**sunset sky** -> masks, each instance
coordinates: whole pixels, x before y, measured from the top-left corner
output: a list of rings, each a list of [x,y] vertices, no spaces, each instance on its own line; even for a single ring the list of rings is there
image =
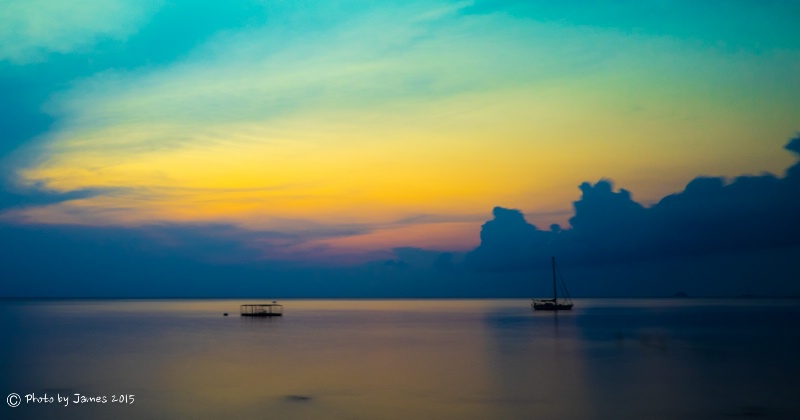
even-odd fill
[[[230,243],[248,252],[202,258],[251,262],[284,261],[326,265],[359,264],[393,256],[398,248],[464,253],[479,246],[481,229],[496,206],[521,210],[527,221],[544,230],[553,222],[568,230],[581,183],[609,180],[649,208],[699,176],[734,178],[744,174],[781,176],[797,159],[782,147],[800,131],[800,4],[795,2],[579,1],[558,5],[548,1],[313,1],[96,0],[90,1],[0,0],[0,224],[18,231],[69,230],[71,236],[105,229],[147,231],[147,238],[169,248],[175,231],[203,232],[196,241]]]

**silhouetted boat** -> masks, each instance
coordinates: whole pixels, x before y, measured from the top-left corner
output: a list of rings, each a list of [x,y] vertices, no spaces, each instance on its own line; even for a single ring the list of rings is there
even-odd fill
[[[245,304],[240,306],[240,312],[241,316],[269,317],[276,316],[282,316],[283,306],[274,301],[270,304]]]
[[[562,279],[562,287],[564,291],[565,297],[560,303],[558,300],[558,296],[557,271],[554,257],[552,257],[553,287],[553,299],[532,299],[532,306],[534,310],[547,310],[551,311],[566,310],[571,310],[573,306],[568,293]]]

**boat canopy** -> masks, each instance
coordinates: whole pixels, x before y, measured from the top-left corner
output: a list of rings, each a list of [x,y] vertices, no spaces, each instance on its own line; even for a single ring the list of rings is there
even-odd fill
[[[242,316],[281,316],[283,311],[283,306],[274,302],[269,304],[244,304],[240,306],[240,312]]]

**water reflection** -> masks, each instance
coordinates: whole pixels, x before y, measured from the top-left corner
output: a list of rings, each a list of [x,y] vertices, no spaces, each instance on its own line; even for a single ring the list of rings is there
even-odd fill
[[[574,312],[531,312],[530,306],[515,306],[491,313],[486,317],[486,324],[490,327],[486,337],[487,358],[493,377],[493,392],[498,400],[495,409],[498,418],[567,419],[581,419],[594,418],[592,414],[583,402],[587,400],[585,384],[585,367],[580,354],[580,344],[577,338]]]
[[[637,416],[655,419],[692,418],[697,419],[756,416],[771,418],[795,418],[800,410],[796,401],[787,396],[800,390],[799,367],[790,361],[799,337],[797,330],[785,328],[800,321],[800,309],[796,302],[771,303],[746,301],[707,300],[681,301],[663,300],[658,301],[596,302],[579,318],[579,329],[585,342],[583,359],[587,361],[587,389],[592,390],[591,404],[595,413],[617,413],[622,406],[629,419]]]
[[[0,417],[29,418],[202,418],[279,416],[283,418],[524,418],[561,419],[706,418],[757,415],[773,418],[795,418],[800,412],[794,396],[800,388],[794,354],[799,332],[785,328],[800,321],[800,306],[796,303],[760,308],[747,302],[579,301],[574,311],[559,313],[534,313],[526,301],[288,301],[284,317],[259,319],[238,316],[239,301],[7,301],[0,303],[0,326],[8,339],[2,343],[0,387],[1,392],[96,395],[135,394],[134,405],[86,405],[63,407],[27,404],[13,409],[4,405]]]

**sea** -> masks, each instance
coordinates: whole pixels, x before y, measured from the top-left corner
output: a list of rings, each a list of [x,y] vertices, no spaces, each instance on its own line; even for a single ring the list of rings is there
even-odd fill
[[[760,299],[576,299],[573,311],[533,312],[529,300],[282,300],[284,316],[268,318],[240,317],[240,305],[271,300],[0,300],[0,391],[7,402],[0,405],[0,419],[15,419],[357,419],[800,419],[800,300]]]

